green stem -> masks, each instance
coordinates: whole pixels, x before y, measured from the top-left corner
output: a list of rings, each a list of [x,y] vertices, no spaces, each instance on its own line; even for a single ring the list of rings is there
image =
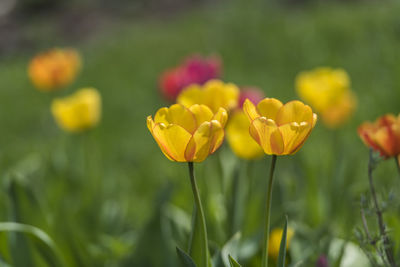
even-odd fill
[[[272,196],[273,178],[277,157],[276,155],[272,155],[271,165],[270,170],[268,187],[266,203],[265,210],[265,224],[263,241],[262,254],[262,263],[261,267],[268,267],[268,244],[269,236],[270,220],[270,216],[271,202]]]
[[[399,164],[400,156],[395,156],[394,158],[395,162],[399,175],[400,175],[400,165]]]
[[[372,173],[374,168],[373,151],[374,150],[370,149],[369,157],[368,170],[369,185],[375,208],[375,211],[377,216],[380,234],[383,241],[384,246],[384,250],[388,261],[392,267],[396,266],[395,260],[393,254],[392,245],[388,236],[387,235],[384,222],[383,219],[382,210],[380,209],[375,190],[375,186],[374,188]]]
[[[208,242],[206,224],[205,218],[198,189],[195,178],[194,171],[193,162],[188,162],[189,170],[189,174],[193,193],[195,204],[195,208],[194,213],[192,234],[190,246],[189,250],[189,254],[192,256],[196,263],[200,267],[208,267],[208,260],[209,256],[208,251]],[[197,251],[194,247],[194,243],[198,243],[195,239],[196,234],[195,232],[198,228],[200,232],[199,236],[201,236],[200,240],[201,244],[201,251],[203,252]]]

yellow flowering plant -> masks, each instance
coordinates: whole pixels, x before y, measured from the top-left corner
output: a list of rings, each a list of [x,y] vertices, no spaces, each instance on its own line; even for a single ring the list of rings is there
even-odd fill
[[[274,172],[276,164],[277,155],[293,155],[302,147],[309,136],[317,121],[317,116],[309,106],[299,101],[291,101],[285,104],[278,100],[273,98],[265,98],[255,105],[248,99],[244,102],[243,109],[250,122],[249,132],[251,136],[268,155],[272,155],[265,209],[265,222],[262,253],[262,267],[268,267],[269,236],[270,220],[270,213]]]
[[[297,91],[299,95],[303,100],[311,105],[321,116],[323,122],[330,128],[335,128],[341,125],[349,119],[354,112],[357,105],[356,95],[351,91],[350,78],[346,71],[342,69],[334,69],[325,67],[321,67],[310,71],[305,71],[298,74],[295,82]]]
[[[202,85],[193,84],[187,87],[180,93],[177,99],[177,102],[187,107],[189,107],[195,104],[202,104],[208,106],[213,112],[217,112],[219,108],[223,108],[229,111],[237,107],[240,93],[239,88],[235,85],[231,83],[225,83],[219,80],[211,80]]]
[[[54,99],[51,105],[51,112],[58,125],[64,130],[68,132],[80,132],[95,127],[99,123],[101,116],[101,97],[98,91],[93,88],[83,88],[71,95],[63,98],[58,98]]]
[[[184,162],[188,162],[189,174],[195,203],[195,207],[192,232],[189,250],[189,256],[179,249],[177,251],[180,258],[190,257],[200,267],[209,267],[210,261],[207,234],[206,223],[198,189],[195,178],[193,162],[202,162],[211,154],[215,152],[222,144],[224,137],[224,129],[228,116],[227,111],[223,108],[218,108],[214,113],[208,106],[195,104],[187,107],[181,104],[175,104],[167,108],[162,108],[157,111],[153,120],[152,116],[147,116],[147,127],[163,153],[170,161]]]
[[[74,81],[81,68],[81,58],[78,52],[73,49],[62,49],[56,48],[45,52],[43,52],[34,57],[29,64],[28,69],[28,74],[32,82],[39,91],[53,91],[68,85]]]

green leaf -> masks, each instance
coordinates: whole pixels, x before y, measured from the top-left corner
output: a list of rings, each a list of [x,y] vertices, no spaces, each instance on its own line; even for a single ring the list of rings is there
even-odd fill
[[[237,257],[238,256],[239,246],[239,242],[241,238],[241,234],[242,233],[238,232],[229,240],[228,240],[222,248],[221,251],[221,257],[223,262],[225,266],[229,266],[230,264],[229,256],[232,255],[233,257]]]
[[[0,222],[0,232],[15,232],[27,234],[31,235],[41,241],[46,246],[48,250],[52,255],[47,258],[48,259],[52,258],[51,263],[57,262],[57,266],[66,266],[63,263],[63,258],[62,258],[58,249],[52,239],[45,232],[40,229],[33,226],[19,223],[11,222]],[[42,248],[42,252],[44,252]]]
[[[241,266],[236,260],[231,257],[231,255],[229,255],[229,259],[230,265],[232,267],[241,267]]]
[[[280,248],[278,258],[278,262],[277,267],[284,267],[285,265],[286,252],[287,234],[287,229],[288,219],[286,215],[285,222],[285,223],[281,240],[280,244]]]
[[[196,265],[191,257],[181,249],[178,247],[176,247],[176,251],[180,262],[183,267],[196,267]]]

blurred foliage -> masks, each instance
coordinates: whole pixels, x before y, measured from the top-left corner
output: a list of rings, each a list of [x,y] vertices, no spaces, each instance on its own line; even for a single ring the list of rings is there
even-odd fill
[[[37,92],[30,83],[26,74],[27,63],[33,54],[29,49],[4,58],[0,63],[0,168],[2,187],[0,198],[0,219],[34,226],[46,232],[58,247],[66,266],[177,266],[176,246],[187,248],[193,202],[186,165],[170,162],[163,156],[146,128],[145,117],[165,105],[158,95],[157,82],[159,73],[193,52],[220,54],[224,64],[224,80],[243,85],[253,85],[262,88],[267,96],[279,98],[284,102],[297,98],[294,91],[294,77],[298,72],[318,66],[342,67],[349,72],[353,89],[359,97],[359,107],[352,121],[341,129],[332,132],[319,123],[302,150],[294,156],[278,158],[271,221],[272,227],[283,225],[284,214],[288,214],[289,224],[295,231],[288,255],[292,264],[302,261],[304,266],[312,266],[323,253],[331,263],[351,258],[357,259],[354,244],[353,227],[361,227],[360,195],[368,195],[367,167],[368,151],[356,135],[356,126],[365,120],[372,120],[386,112],[399,113],[400,83],[400,30],[399,3],[395,1],[378,2],[320,3],[291,8],[266,1],[255,1],[251,6],[245,1],[234,1],[188,9],[174,17],[131,18],[83,43],[70,41],[83,54],[83,70],[77,81],[66,91],[48,95]],[[262,212],[270,157],[254,162],[240,162],[226,145],[203,163],[194,165],[205,208],[211,247],[217,267],[229,263],[229,254],[243,266],[257,266],[261,257],[258,249],[261,236]],[[104,103],[102,122],[97,129],[82,135],[67,135],[58,129],[51,116],[49,106],[52,98],[83,86],[94,86],[101,92]],[[39,266],[51,266],[51,252],[26,235],[12,232],[0,235],[0,260],[16,266],[29,266],[19,260],[31,258]],[[380,163],[374,174],[380,199],[391,204],[386,206],[385,215],[392,236],[399,238],[399,181],[394,164],[391,160]],[[52,23],[34,22],[29,27],[31,36],[42,38],[36,48],[65,45],[62,31],[54,30]],[[376,220],[371,211],[365,215],[372,229]],[[241,239],[232,246],[232,238],[241,228]],[[395,248],[398,257],[400,240],[395,239]]]

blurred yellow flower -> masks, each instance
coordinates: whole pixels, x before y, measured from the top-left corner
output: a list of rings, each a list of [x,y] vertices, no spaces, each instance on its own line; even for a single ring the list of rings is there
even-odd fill
[[[97,90],[93,88],[83,88],[76,92],[70,96],[64,98],[54,99],[51,106],[52,113],[58,125],[67,132],[79,132],[93,127],[97,125],[101,116],[101,97]]]
[[[266,98],[261,101],[256,106],[248,99],[244,102],[243,109],[245,113],[250,121],[250,125],[249,132],[252,137],[263,149],[266,154],[273,155],[282,155],[295,154],[302,146],[310,134],[315,125],[317,120],[317,116],[308,105],[306,105],[299,101],[293,101],[289,102],[284,105],[278,100],[273,98]]]
[[[258,158],[262,156],[264,152],[258,144],[254,140],[250,135],[249,132],[250,123],[246,116],[242,110],[237,110],[232,114],[228,123],[226,129],[227,140],[231,148],[236,155],[241,158],[249,160]]]
[[[213,113],[207,106],[195,104],[187,108],[180,104],[174,104],[168,108],[166,107],[162,108],[157,111],[153,120],[152,116],[147,116],[147,127],[158,144],[161,150],[168,159],[172,161],[183,162],[200,162],[205,160],[207,156],[213,153],[219,148],[223,141],[224,137],[224,129],[228,116],[225,109],[219,108],[217,112]]]
[[[208,106],[213,112],[217,112],[219,108],[223,108],[229,111],[234,108],[238,106],[238,102],[240,93],[239,88],[235,85],[231,83],[225,83],[219,80],[211,80],[202,85],[194,84],[187,87],[180,93],[177,99],[177,102],[187,107],[196,104],[202,104]]]
[[[282,228],[276,228],[271,231],[270,236],[268,242],[268,256],[275,260],[278,258],[280,247],[280,243],[282,238],[283,230]],[[294,234],[294,230],[289,227],[287,229],[287,238],[286,249],[288,249],[290,245],[291,240]]]
[[[333,69],[325,67],[321,67],[310,71],[302,72],[296,77],[296,88],[298,93],[303,100],[311,105],[321,116],[324,123],[329,127],[334,128],[339,126],[350,118],[354,111],[357,104],[356,97],[350,89],[350,78],[344,69]]]
[[[68,85],[74,81],[81,67],[81,60],[77,51],[73,49],[53,49],[39,54],[32,59],[28,68],[28,75],[35,86],[42,91],[52,91]]]

